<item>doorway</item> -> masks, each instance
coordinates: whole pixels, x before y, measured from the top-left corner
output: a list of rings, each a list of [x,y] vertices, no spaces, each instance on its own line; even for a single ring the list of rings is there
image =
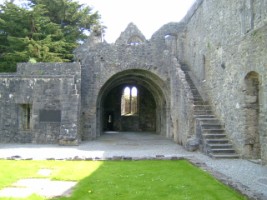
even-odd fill
[[[99,93],[97,103],[97,136],[99,136],[106,131],[116,131],[127,132],[131,131],[136,132],[150,132],[167,136],[167,130],[166,116],[167,106],[165,97],[168,96],[164,93],[168,91],[164,82],[156,75],[146,70],[134,69],[120,72],[112,76],[102,87]]]
[[[259,130],[259,118],[260,108],[259,99],[260,101],[259,94],[259,84],[260,84],[259,80],[259,76],[257,72],[252,71],[247,74],[245,78],[245,148],[246,152],[245,153],[248,158],[255,159],[260,159],[261,157],[261,146]]]

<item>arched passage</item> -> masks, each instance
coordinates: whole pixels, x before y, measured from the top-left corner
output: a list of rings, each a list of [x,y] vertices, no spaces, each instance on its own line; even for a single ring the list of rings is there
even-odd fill
[[[246,118],[245,125],[245,138],[246,138],[245,142],[246,156],[253,159],[260,159],[261,157],[261,147],[259,129],[259,115],[260,111],[259,102],[259,76],[257,72],[252,71],[247,74],[245,78],[245,120]]]
[[[122,131],[135,131],[154,132],[163,135],[167,135],[166,118],[167,107],[166,100],[166,92],[167,90],[164,82],[157,75],[145,70],[134,69],[121,72],[114,75],[104,84],[99,93],[97,103],[97,136],[101,135],[101,133],[107,130]],[[133,94],[129,95],[129,99],[123,99],[125,88],[130,88],[126,90],[133,91]],[[132,106],[133,112],[129,112],[129,106]],[[122,112],[123,106],[127,106],[125,108],[126,112]],[[129,105],[121,105],[125,103]],[[134,97],[136,92],[136,98]]]

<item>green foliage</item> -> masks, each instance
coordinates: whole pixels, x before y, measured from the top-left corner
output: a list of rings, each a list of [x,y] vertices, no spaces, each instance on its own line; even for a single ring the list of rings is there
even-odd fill
[[[245,200],[246,198],[227,186],[219,182],[207,173],[184,160],[180,161],[162,160],[130,161],[16,161],[0,160],[0,188],[5,187],[22,178],[37,177],[43,177],[37,173],[39,169],[51,169],[52,173],[48,177],[55,180],[66,180],[79,181],[74,189],[72,195],[69,197],[54,198],[54,200],[88,200],[86,199],[99,200],[114,199],[118,200],[133,199],[160,200],[164,199],[173,200],[182,200],[186,199],[191,200],[223,200],[227,199],[236,200]],[[25,198],[28,199],[43,199],[45,198],[35,195]]]
[[[1,5],[0,6],[0,72],[10,72],[15,71],[17,62],[27,62],[34,59],[37,62],[68,62],[73,61],[73,51],[79,43],[84,41],[87,37],[86,33],[93,31],[95,27],[101,27],[99,22],[100,16],[97,12],[93,13],[90,7],[82,5],[75,1],[69,0],[28,0],[28,5],[20,6],[8,1]]]

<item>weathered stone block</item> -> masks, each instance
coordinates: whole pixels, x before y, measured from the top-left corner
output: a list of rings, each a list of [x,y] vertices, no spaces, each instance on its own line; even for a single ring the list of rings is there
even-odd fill
[[[200,145],[199,139],[198,139],[195,137],[188,139],[186,145],[185,144],[185,149],[189,151],[195,151],[199,149],[199,143]]]

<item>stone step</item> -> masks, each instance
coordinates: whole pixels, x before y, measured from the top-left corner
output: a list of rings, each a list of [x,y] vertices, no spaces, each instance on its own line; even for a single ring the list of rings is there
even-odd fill
[[[187,81],[187,82],[190,87],[190,88],[195,89],[196,89],[196,88],[193,82],[188,80]]]
[[[215,138],[217,139],[206,139],[205,142],[207,144],[229,144],[229,140],[227,138],[223,138],[219,139]]]
[[[223,148],[219,149],[211,149],[210,152],[216,154],[231,154],[236,153],[234,149],[232,148],[221,149]]]
[[[193,89],[196,89],[196,87],[192,81],[188,80],[187,81],[188,85]]]
[[[225,134],[202,134],[203,138],[208,139],[225,138],[226,138],[227,135]]]
[[[198,94],[198,95],[192,93],[192,98],[193,96],[192,100],[197,101],[203,101],[202,97]]]
[[[224,144],[206,144],[208,149],[224,149],[231,148],[234,146],[232,144],[228,143]]]
[[[191,92],[193,96],[193,97],[197,97],[201,98],[201,95],[197,92],[192,92],[192,90],[191,88]]]
[[[221,125],[221,122],[216,118],[199,118],[201,119],[197,119],[200,125],[205,125],[209,124],[216,125]]]
[[[194,99],[198,99],[202,101],[203,101],[203,100],[200,94],[198,94],[192,93],[192,94],[194,98]]]
[[[194,115],[209,115],[213,114],[212,110],[195,110],[194,113]]]
[[[207,103],[199,99],[194,99],[193,97],[192,102],[193,100],[193,105],[199,106],[200,105],[205,105],[203,106],[209,105]]]
[[[208,104],[201,99],[202,98],[196,98],[194,97],[190,100],[192,100],[194,105],[210,105]]]
[[[202,134],[221,134],[225,132],[225,130],[220,128],[221,129],[202,129]]]
[[[194,88],[193,88],[190,90],[194,93],[200,94],[199,93],[199,92],[196,87]]]
[[[212,107],[209,105],[193,105],[193,109],[196,110],[212,110]]]
[[[200,94],[194,94],[192,93],[194,99],[199,100],[203,101],[202,100],[202,96],[201,98]]]
[[[191,90],[192,94],[200,95],[200,94],[197,89],[192,87]]]
[[[192,83],[192,80],[188,73],[185,73],[185,78],[187,81]]]
[[[199,100],[194,100],[193,98],[193,104],[196,105],[208,105],[205,101]]]
[[[196,119],[203,118],[215,118],[215,115],[194,115],[195,120]]]
[[[201,124],[201,129],[203,130],[214,129],[212,130],[219,129],[223,129],[224,127],[224,125],[220,124],[213,124],[209,123],[211,124]]]
[[[192,96],[193,105],[194,113],[194,117],[197,123],[200,125],[204,148],[204,152],[208,152],[208,155],[213,158],[222,158],[226,159],[233,158],[239,158],[232,146],[229,142],[225,133],[224,127],[217,118],[213,115],[212,108],[208,103],[203,100],[201,96],[194,83],[189,75],[189,71],[187,66],[183,66],[181,67],[184,72],[186,80],[191,90]]]
[[[186,73],[189,71],[190,71],[188,66],[186,65],[182,65],[181,68],[185,74]]]
[[[186,75],[185,78],[188,83],[193,84],[194,84],[192,80],[189,75]]]
[[[239,155],[235,153],[227,154],[222,154],[210,153],[208,154],[211,158],[218,159],[235,159],[239,158]]]
[[[198,91],[195,90],[197,90],[195,86],[192,84],[188,83],[189,86],[191,90],[192,94],[196,94],[199,95]]]
[[[185,73],[185,76],[186,80],[193,83],[193,82],[190,76],[189,77],[189,73]]]

